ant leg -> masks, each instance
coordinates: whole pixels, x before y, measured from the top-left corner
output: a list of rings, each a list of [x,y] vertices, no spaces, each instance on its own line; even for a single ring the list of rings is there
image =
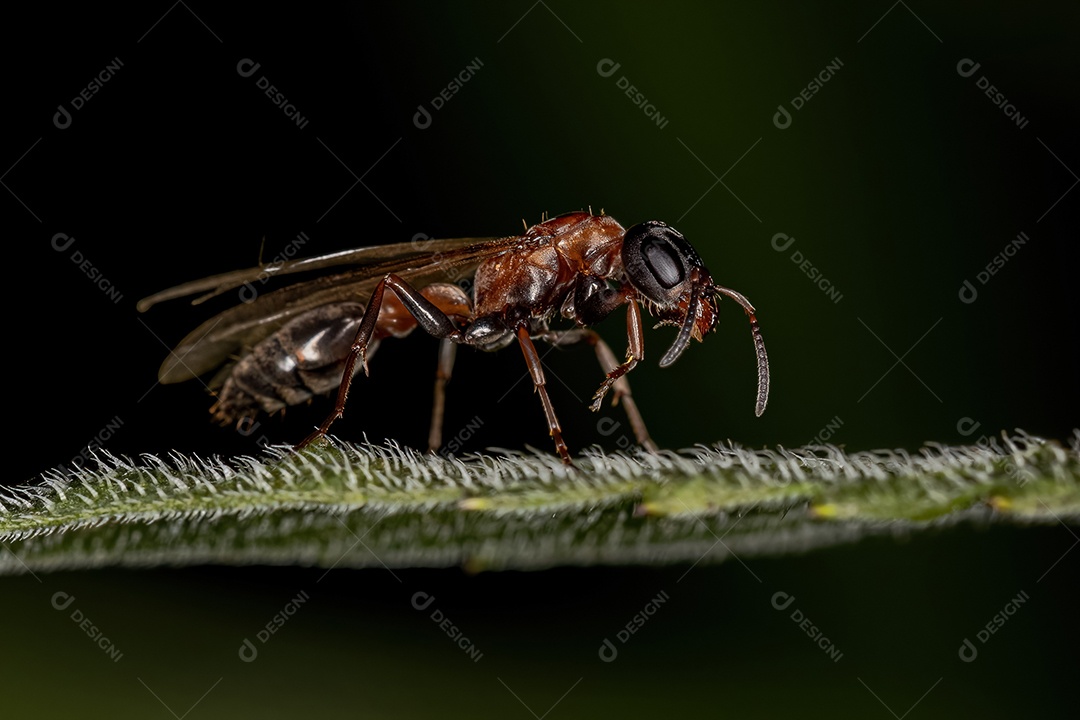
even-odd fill
[[[442,429],[445,406],[445,385],[450,380],[456,354],[457,345],[448,338],[441,340],[435,384],[431,425],[429,435],[429,450],[434,453],[442,447]]]
[[[585,342],[592,346],[602,370],[606,371],[619,365],[611,348],[594,329],[580,328],[562,332],[549,332],[539,337],[554,345],[564,345]],[[614,393],[613,405],[621,403],[639,445],[651,452],[656,452],[657,448],[648,431],[641,414],[633,398],[629,382],[624,373],[611,385]],[[596,409],[600,409],[598,403]]]
[[[628,344],[627,359],[609,371],[606,378],[594,395],[593,402],[589,408],[595,412],[599,410],[603,399],[609,389],[640,362],[644,358],[642,321],[640,309],[634,301],[630,300],[627,305],[627,324]]]
[[[334,409],[323,423],[297,446],[296,450],[302,449],[318,438],[325,436],[334,422],[342,417],[357,360],[360,360],[367,375],[366,351],[376,330],[386,285],[390,285],[401,302],[421,327],[431,335],[459,343],[463,336],[454,323],[444,311],[397,275],[390,273],[380,280],[372,293],[346,361],[342,379]]]
[[[536,390],[540,396],[549,427],[549,433],[555,443],[556,449],[565,464],[573,466],[568,449],[562,437],[562,432],[546,389],[546,382],[540,359],[526,326],[519,326],[517,330],[517,336]]]

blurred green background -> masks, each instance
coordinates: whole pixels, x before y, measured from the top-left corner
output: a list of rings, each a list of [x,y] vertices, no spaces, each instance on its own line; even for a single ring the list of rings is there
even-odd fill
[[[234,298],[194,308],[179,302],[138,316],[136,299],[179,282],[256,263],[276,256],[303,231],[305,254],[430,237],[509,235],[546,214],[601,207],[626,225],[659,218],[681,229],[719,282],[747,294],[758,309],[774,372],[769,410],[753,418],[754,360],[745,317],[725,302],[720,329],[665,372],[655,366],[674,331],[647,331],[647,361],[631,375],[635,394],[658,444],[673,449],[729,439],[753,446],[795,446],[826,439],[854,450],[968,442],[1014,427],[1065,440],[1077,424],[1077,179],[1080,163],[1076,8],[899,3],[526,3],[326,4],[280,11],[258,5],[151,4],[134,10],[44,6],[3,22],[7,78],[2,213],[11,248],[9,370],[22,447],[5,484],[78,459],[94,442],[116,452],[253,453],[257,437],[292,443],[325,415],[327,405],[293,409],[246,437],[207,422],[209,399],[199,385],[155,387],[156,369],[168,347]],[[347,714],[368,717],[530,715],[573,718],[605,712],[775,716],[784,713],[876,716],[931,717],[1065,713],[1077,643],[1074,534],[1060,527],[1027,531],[962,528],[785,558],[705,568],[577,569],[470,577],[458,572],[315,571],[248,568],[66,573],[3,580],[5,715],[147,717],[246,715]],[[519,355],[512,349],[492,355],[461,351],[449,393],[447,435],[480,419],[465,449],[551,447]],[[424,445],[436,342],[415,336],[381,348],[336,433]],[[630,433],[603,434],[585,405],[600,377],[588,351],[547,355],[555,404],[571,447],[619,448]],[[605,664],[596,651],[662,590],[672,598]],[[237,650],[302,590],[311,596],[247,664]],[[429,618],[439,608],[484,654],[475,664]],[[983,645],[975,634],[1022,591],[1031,598]],[[834,663],[790,617],[798,609],[844,654]],[[78,609],[123,653],[114,663],[70,617]],[[300,128],[256,86],[262,76],[279,89],[305,120]],[[76,111],[71,101],[109,64],[120,69]],[[74,259],[89,262],[122,298],[112,302]],[[623,346],[621,317],[600,328],[618,352]],[[416,591],[437,598],[424,613],[409,604]],[[971,664],[957,655],[965,637],[980,650]],[[771,605],[777,591],[797,598],[784,612]],[[646,98],[652,118],[623,89],[631,84]],[[70,109],[70,127],[52,122],[59,104]],[[76,598],[63,612],[51,604],[58,591]],[[807,273],[810,266],[836,290],[831,297]],[[251,78],[236,72],[245,58],[260,64]],[[455,91],[448,86],[470,65],[477,69]],[[53,248],[57,232],[76,240],[61,252]],[[432,117],[425,129],[413,121],[422,104]],[[965,280],[978,294],[964,303]],[[985,95],[991,83],[1007,102]]]

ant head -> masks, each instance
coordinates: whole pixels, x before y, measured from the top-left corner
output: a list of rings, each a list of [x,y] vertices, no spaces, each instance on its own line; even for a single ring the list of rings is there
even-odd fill
[[[663,222],[649,221],[631,227],[625,234],[622,249],[622,258],[628,280],[638,292],[644,305],[665,324],[679,325],[681,329],[674,343],[660,361],[662,368],[672,364],[688,346],[692,337],[702,341],[705,334],[714,329],[717,320],[715,294],[711,278],[700,257],[680,232]]]
[[[660,360],[661,368],[673,364],[689,345],[692,338],[700,340],[716,327],[719,296],[726,296],[736,301],[749,316],[757,356],[759,381],[756,415],[762,415],[767,401],[769,380],[767,356],[753,306],[738,292],[715,285],[701,258],[680,232],[665,223],[657,221],[648,221],[629,228],[625,233],[621,254],[628,280],[637,291],[643,304],[665,324],[679,325],[680,329],[676,339]]]
[[[698,255],[681,233],[665,223],[658,221],[648,221],[634,226],[626,231],[621,251],[623,263],[631,283],[646,300],[662,309],[678,303],[680,299],[688,296],[691,283],[691,274],[694,269],[705,271],[704,265]]]

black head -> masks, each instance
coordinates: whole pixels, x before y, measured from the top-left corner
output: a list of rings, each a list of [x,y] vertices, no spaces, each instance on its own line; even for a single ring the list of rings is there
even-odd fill
[[[678,325],[680,329],[676,339],[660,360],[661,368],[673,364],[689,345],[692,338],[700,340],[715,327],[718,316],[717,302],[722,295],[739,303],[749,317],[758,363],[758,390],[756,414],[760,416],[765,409],[769,388],[768,360],[753,306],[738,292],[715,285],[701,258],[680,232],[660,221],[648,221],[629,228],[625,233],[621,254],[627,278],[640,295],[644,305],[665,323]]]
[[[629,228],[625,233],[621,254],[628,279],[644,298],[661,307],[673,305],[688,294],[693,269],[704,271],[704,266],[699,256],[682,234],[665,223],[658,221],[648,221]]]
[[[681,233],[665,223],[657,221],[649,221],[631,227],[625,234],[621,254],[627,278],[641,296],[645,306],[665,324],[675,324],[681,328],[674,342],[659,362],[663,368],[672,364],[688,346],[693,336],[699,340],[714,327],[717,315],[711,278],[699,256]]]

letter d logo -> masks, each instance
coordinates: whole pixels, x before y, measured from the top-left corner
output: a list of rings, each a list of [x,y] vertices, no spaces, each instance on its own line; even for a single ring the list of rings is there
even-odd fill
[[[774,115],[773,120],[773,124],[780,130],[786,129],[791,125],[792,117],[788,110],[782,105],[778,105],[777,111]]]
[[[424,610],[430,606],[434,602],[435,598],[427,593],[422,591],[421,591],[414,594],[412,598],[412,605],[417,610]]]
[[[978,294],[976,288],[966,278],[958,294],[961,301],[966,304],[972,304],[977,298]]]
[[[59,591],[53,595],[51,602],[54,608],[58,610],[63,610],[70,606],[74,602],[75,598],[69,594],[63,591]]]
[[[419,130],[427,129],[432,123],[432,117],[429,111],[421,103],[418,107],[418,111],[414,114],[413,123]]]
[[[261,64],[255,62],[249,58],[243,58],[238,63],[236,68],[239,75],[246,78],[252,76],[261,66]]]
[[[975,73],[980,68],[980,64],[968,58],[964,58],[959,61],[956,67],[958,74],[962,77],[969,77]]]
[[[601,77],[607,78],[614,74],[622,65],[609,58],[604,58],[597,63],[596,70]]]
[[[53,122],[56,127],[62,130],[70,127],[72,121],[72,117],[63,104],[58,105],[58,111],[54,115]]]
[[[242,644],[238,650],[238,655],[241,660],[245,662],[252,662],[257,658],[258,652],[256,647],[249,639],[245,638]]]
[[[785,592],[781,591],[774,594],[771,601],[774,608],[778,610],[784,610],[790,606],[794,601],[795,597]]]

